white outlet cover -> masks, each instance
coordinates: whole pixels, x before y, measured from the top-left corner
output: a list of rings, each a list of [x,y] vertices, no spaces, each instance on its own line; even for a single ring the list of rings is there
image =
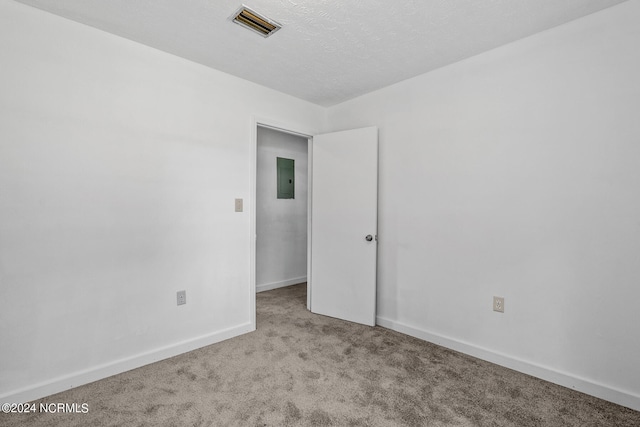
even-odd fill
[[[493,309],[494,311],[504,313],[504,297],[500,297],[494,296],[493,299]]]
[[[184,291],[178,291],[177,294],[177,305],[182,305],[186,304],[186,291],[182,290]]]

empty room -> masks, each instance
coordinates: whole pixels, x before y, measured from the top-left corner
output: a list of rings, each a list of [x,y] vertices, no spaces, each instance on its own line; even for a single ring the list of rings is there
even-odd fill
[[[247,426],[640,426],[640,0],[427,0],[423,1],[201,0],[0,0],[0,426],[126,426],[130,425]]]

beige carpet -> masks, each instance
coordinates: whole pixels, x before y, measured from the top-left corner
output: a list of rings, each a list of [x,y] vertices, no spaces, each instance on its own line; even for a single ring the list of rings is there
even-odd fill
[[[604,426],[640,426],[640,413],[379,327],[371,328],[312,314],[305,309],[305,286],[298,285],[258,294],[258,331],[46,398],[43,402],[88,403],[89,411],[85,414],[0,414],[0,426],[279,426],[292,425],[315,426]]]

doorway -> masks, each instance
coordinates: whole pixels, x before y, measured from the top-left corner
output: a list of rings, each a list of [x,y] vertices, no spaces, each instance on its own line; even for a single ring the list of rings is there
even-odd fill
[[[256,130],[255,210],[256,217],[255,248],[255,293],[307,282],[307,265],[309,198],[309,137],[291,132],[287,132],[258,124]]]
[[[373,326],[376,318],[377,236],[377,195],[378,131],[376,126],[322,134],[317,134],[286,130],[292,128],[255,119],[253,123],[252,201],[250,308],[252,316],[252,324],[256,327],[256,291],[290,285],[306,276],[288,277],[282,276],[277,281],[266,281],[263,274],[256,271],[258,252],[257,201],[258,173],[258,132],[263,128],[299,137],[299,149],[307,143],[307,174],[305,183],[307,190],[306,274],[307,309],[316,313]],[[278,176],[273,172],[263,180],[277,183]],[[278,156],[271,154],[271,164],[278,164]],[[270,198],[277,197],[277,189],[272,188]],[[280,238],[291,230],[285,228],[280,231]],[[284,194],[290,193],[292,189],[285,189]],[[283,164],[287,164],[296,159],[290,159]],[[274,266],[267,264],[267,269]]]

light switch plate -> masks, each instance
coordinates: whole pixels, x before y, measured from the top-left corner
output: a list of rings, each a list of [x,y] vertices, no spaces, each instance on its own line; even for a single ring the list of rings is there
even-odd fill
[[[241,199],[236,198],[235,201],[235,212],[243,212],[243,199],[239,198]]]

